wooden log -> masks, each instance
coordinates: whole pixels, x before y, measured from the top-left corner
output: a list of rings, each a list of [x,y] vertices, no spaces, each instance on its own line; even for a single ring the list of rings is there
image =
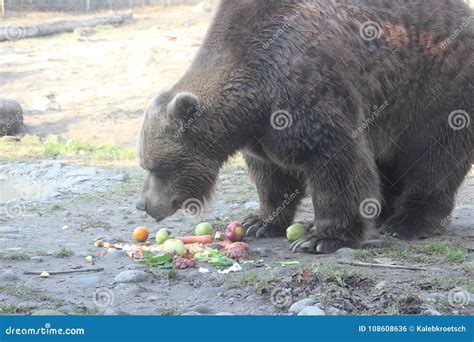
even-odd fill
[[[102,25],[119,25],[133,18],[133,13],[127,12],[128,13],[114,14],[84,19],[72,20],[61,20],[42,23],[32,25],[0,27],[0,42],[5,41],[11,41],[28,38],[46,36],[66,32],[71,32],[78,28],[87,27],[92,27]]]

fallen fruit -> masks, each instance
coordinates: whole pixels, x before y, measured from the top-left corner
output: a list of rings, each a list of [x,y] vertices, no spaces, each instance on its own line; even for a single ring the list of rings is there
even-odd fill
[[[174,256],[173,261],[173,266],[176,268],[180,269],[184,269],[192,267],[196,265],[196,263],[192,260],[179,256]]]
[[[195,234],[199,236],[206,235],[211,235],[212,233],[212,225],[207,222],[202,222],[197,225],[195,229]]]
[[[228,257],[235,260],[240,261],[244,259],[248,258],[248,250],[243,248],[232,248],[228,250],[227,251],[226,253]]]
[[[287,239],[290,241],[295,241],[302,238],[305,234],[305,230],[303,226],[304,225],[298,224],[300,223],[295,223],[288,227],[286,231]]]
[[[169,229],[163,228],[156,233],[155,238],[157,244],[161,244],[165,242],[167,240],[173,238],[172,233]]]
[[[149,232],[147,228],[143,226],[142,226],[135,228],[133,232],[133,238],[137,241],[139,242],[143,242],[147,240],[149,236]]]
[[[224,232],[226,238],[231,241],[234,242],[238,241],[242,241],[245,236],[246,232],[246,230],[240,223],[234,222],[235,223],[230,223],[226,228]]]
[[[235,248],[244,249],[248,251],[249,249],[249,245],[243,242],[233,242],[233,243],[226,245],[225,248],[227,250]]]
[[[164,242],[163,246],[163,250],[167,252],[176,252],[178,255],[183,256],[186,254],[186,250],[183,241],[181,241],[177,239],[169,239]]]

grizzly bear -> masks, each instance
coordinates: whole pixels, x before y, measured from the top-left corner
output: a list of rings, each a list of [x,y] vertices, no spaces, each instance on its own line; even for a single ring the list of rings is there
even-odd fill
[[[146,111],[140,131],[138,149],[141,165],[148,172],[141,199],[137,206],[159,221],[172,214],[191,199],[204,203],[211,194],[221,166],[236,152],[242,152],[259,195],[260,212],[243,220],[249,236],[264,237],[282,236],[293,219],[300,200],[307,194],[311,195],[315,218],[309,235],[289,246],[293,252],[330,253],[341,247],[358,247],[370,227],[378,225],[384,233],[406,239],[425,238],[443,231],[453,209],[456,192],[473,163],[473,133],[474,53],[473,11],[461,0],[359,0],[349,1],[327,0],[292,0],[272,1],[250,0],[222,0],[202,45],[188,70],[172,88],[155,97]]]

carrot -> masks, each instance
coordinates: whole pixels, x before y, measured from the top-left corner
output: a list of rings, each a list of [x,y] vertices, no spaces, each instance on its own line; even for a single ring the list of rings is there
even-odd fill
[[[201,243],[205,244],[214,242],[213,241],[213,237],[210,235],[203,235],[199,236],[192,236],[176,237],[175,239],[182,241],[184,244]]]
[[[226,245],[225,248],[227,250],[234,248],[238,248],[242,249],[249,250],[249,245],[243,242],[233,242],[233,243]]]

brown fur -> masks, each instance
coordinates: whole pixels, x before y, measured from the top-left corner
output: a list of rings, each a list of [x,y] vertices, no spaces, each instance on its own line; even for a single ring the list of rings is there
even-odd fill
[[[170,90],[158,96],[147,111],[142,127],[139,150],[143,167],[149,171],[140,206],[158,221],[174,213],[189,197],[204,202],[210,195],[220,167],[235,152],[242,151],[260,198],[261,212],[245,221],[251,236],[281,236],[292,221],[300,199],[307,193],[312,196],[315,215],[314,228],[311,236],[294,244],[292,250],[328,253],[342,246],[357,247],[377,215],[384,231],[405,238],[425,237],[441,231],[453,207],[455,194],[473,161],[473,124],[458,130],[451,129],[448,120],[450,112],[461,109],[471,116],[473,111],[473,12],[460,0],[425,0],[295,1],[226,0],[221,3],[203,44],[188,71]],[[361,25],[368,21],[375,22],[382,30],[379,38],[362,40]],[[291,124],[283,129],[275,129],[273,120],[279,112],[291,117]],[[367,201],[382,208],[374,215],[364,213],[363,204]]]

